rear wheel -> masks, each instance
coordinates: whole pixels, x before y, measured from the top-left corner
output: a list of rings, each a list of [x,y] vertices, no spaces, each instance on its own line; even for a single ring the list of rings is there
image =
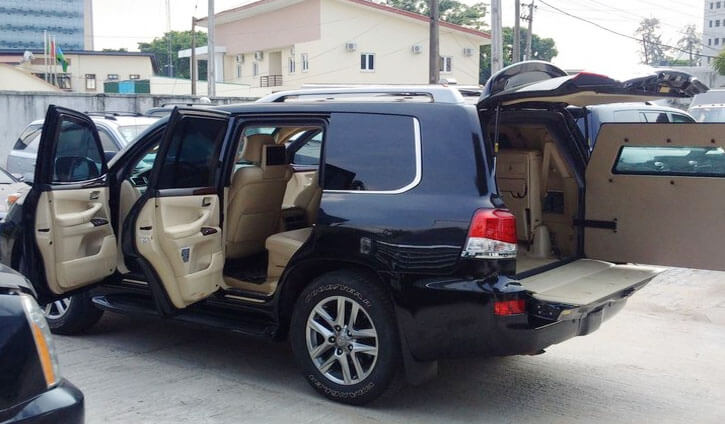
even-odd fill
[[[294,354],[308,381],[318,392],[333,400],[356,405],[370,402],[385,392],[394,380],[400,367],[400,346],[392,302],[387,293],[372,279],[352,271],[336,271],[317,278],[303,291],[295,306],[290,329],[290,338]]]
[[[95,307],[92,302],[89,295],[85,293],[81,293],[60,299],[45,305],[43,309],[46,319],[52,332],[58,334],[70,335],[81,333],[89,329],[101,318],[103,311]]]

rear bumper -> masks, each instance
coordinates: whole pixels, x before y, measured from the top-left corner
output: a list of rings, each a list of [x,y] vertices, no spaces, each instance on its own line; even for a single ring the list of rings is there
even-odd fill
[[[571,309],[556,320],[540,318],[531,313],[537,302],[530,298],[527,306],[529,313],[507,316],[495,316],[493,310],[493,301],[502,296],[517,295],[527,297],[526,292],[520,288],[498,290],[506,285],[504,281],[493,285],[471,280],[458,280],[454,283],[443,285],[416,283],[406,298],[418,299],[415,305],[399,303],[396,310],[401,332],[413,358],[420,361],[427,361],[449,358],[537,354],[547,347],[577,336],[589,334],[599,328],[600,324],[621,310],[631,292],[610,298],[600,304]]]
[[[11,415],[2,423],[45,424],[54,424],[58,423],[71,424],[82,424],[84,421],[84,397],[80,390],[66,380],[62,380],[59,384],[29,401],[12,408],[12,411],[8,411]]]

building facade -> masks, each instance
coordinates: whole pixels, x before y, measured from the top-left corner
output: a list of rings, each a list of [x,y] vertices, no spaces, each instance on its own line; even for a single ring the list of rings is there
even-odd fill
[[[0,0],[0,49],[31,50],[43,49],[44,45],[43,35],[45,31],[55,36],[58,44],[64,50],[93,50],[92,31],[92,5],[91,0],[49,0],[39,1],[17,0]]]
[[[364,0],[262,0],[216,14],[216,45],[224,50],[221,73],[223,81],[273,91],[298,88],[306,84],[426,84],[428,79],[429,17]],[[490,36],[486,33],[456,25],[440,22],[440,49],[441,79],[453,80],[462,85],[478,85],[480,46],[490,44]],[[206,19],[200,23],[206,27]]]
[[[19,69],[44,81],[48,81],[62,90],[71,92],[104,93],[104,82],[112,81],[116,82],[128,80],[150,80],[154,74],[154,57],[152,53],[127,52],[65,51],[65,57],[68,62],[68,69],[64,72],[59,64],[50,67],[46,66],[46,62],[42,50],[30,51],[33,55],[30,60],[19,50],[0,50],[0,63],[15,65]]]
[[[705,0],[704,7],[703,40],[702,38],[703,54],[707,56],[717,56],[725,46],[725,0]],[[712,63],[712,58],[708,57],[704,61],[703,65],[708,65]]]

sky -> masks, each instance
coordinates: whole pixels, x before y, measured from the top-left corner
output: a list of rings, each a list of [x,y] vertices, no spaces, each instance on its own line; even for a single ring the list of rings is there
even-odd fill
[[[533,32],[540,36],[554,38],[559,54],[552,62],[566,69],[581,69],[609,74],[616,77],[620,73],[631,74],[633,69],[640,68],[639,43],[565,15],[556,8],[623,34],[632,35],[643,18],[654,17],[660,18],[663,44],[676,45],[683,27],[688,24],[694,24],[702,32],[704,0],[534,0],[537,7],[534,13]],[[130,50],[137,50],[137,43],[150,40],[163,34],[167,29],[166,0],[93,0],[95,49],[124,47]],[[189,30],[191,25],[191,16],[203,17],[207,14],[207,0],[170,0],[171,30]],[[514,26],[514,0],[502,0],[503,26]],[[216,12],[251,2],[248,0],[216,0]],[[469,5],[477,0],[462,0]],[[520,0],[525,4],[531,0]]]

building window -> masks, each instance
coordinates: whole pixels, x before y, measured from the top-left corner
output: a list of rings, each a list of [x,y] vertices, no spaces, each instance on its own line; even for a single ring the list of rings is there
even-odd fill
[[[712,44],[712,39],[708,39],[708,46],[711,46]]]
[[[442,56],[440,59],[440,72],[444,73],[448,73],[452,72],[452,57],[448,56]]]
[[[96,90],[96,75],[94,74],[86,74],[85,76],[86,86],[86,90]]]
[[[711,19],[709,22],[709,27],[713,27],[713,23]]]
[[[309,68],[309,58],[307,53],[303,53],[302,55],[301,53],[301,60],[302,72],[307,72]]]
[[[718,38],[716,38],[715,41],[714,45],[715,43],[715,45],[719,45],[719,43],[720,39]]]
[[[140,79],[140,75],[138,74],[130,74],[129,77],[130,80],[138,80]]]
[[[362,53],[360,57],[361,57],[361,71],[366,71],[370,72],[375,70],[375,54],[373,53]]]
[[[721,8],[721,2],[718,1],[716,4],[716,8]]]
[[[715,22],[715,26],[718,27],[720,27],[720,20],[716,20]]]
[[[289,56],[288,61],[288,72],[290,73],[294,73],[296,69],[296,64],[295,57],[293,56]]]
[[[236,77],[237,79],[241,79],[242,77],[242,67],[241,63],[237,63],[236,66]]]
[[[107,80],[112,81],[117,81],[119,79],[119,75],[117,74],[107,74]]]
[[[255,77],[259,75],[259,66],[258,62],[254,62],[253,65],[253,76]]]

